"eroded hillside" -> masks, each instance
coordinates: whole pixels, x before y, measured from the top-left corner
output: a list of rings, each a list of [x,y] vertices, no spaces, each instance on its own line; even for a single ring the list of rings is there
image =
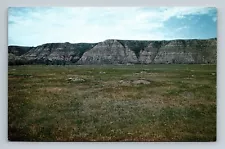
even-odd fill
[[[54,64],[58,65],[73,64],[134,64],[138,63],[145,64],[183,64],[196,63],[200,64],[209,63],[211,64],[216,63],[217,47],[217,39],[213,38],[214,39],[200,40],[195,39],[187,40],[176,40],[150,41],[128,40],[120,40],[112,39],[97,43],[82,43],[72,44],[67,42],[65,43],[49,43],[37,46],[38,47],[31,47],[9,46],[8,51],[9,65],[32,64]]]

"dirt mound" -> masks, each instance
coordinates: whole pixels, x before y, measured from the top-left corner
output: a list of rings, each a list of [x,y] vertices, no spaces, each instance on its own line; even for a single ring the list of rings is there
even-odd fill
[[[150,84],[150,81],[149,81],[142,79],[140,80],[129,81],[121,80],[119,81],[120,85],[127,86],[134,84],[135,85],[144,84],[145,85]]]
[[[150,82],[146,80],[136,80],[131,83],[135,84],[150,84]]]

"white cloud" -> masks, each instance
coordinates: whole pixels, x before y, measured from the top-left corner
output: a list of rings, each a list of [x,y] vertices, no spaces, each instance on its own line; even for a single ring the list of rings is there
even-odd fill
[[[166,34],[160,31],[160,29],[164,28],[164,22],[173,17],[181,19],[186,17],[187,15],[202,14],[206,14],[210,12],[212,8],[185,8],[185,7],[149,9],[145,10],[141,8],[131,7],[122,8],[124,7],[100,8],[91,8],[87,7],[81,8],[75,8],[70,7],[66,8],[35,8],[29,9],[25,12],[15,9],[9,10],[9,22],[14,22],[9,25],[9,39],[15,42],[12,44],[31,45],[35,46],[40,44],[52,42],[73,42],[71,43],[80,42],[97,42],[112,38],[121,39],[153,40],[160,39],[166,39]]]
[[[213,10],[215,10],[215,8],[196,7],[181,7],[165,8],[166,7],[162,8],[161,7],[160,11],[150,11],[144,12],[139,14],[139,18],[146,19],[162,21],[166,21],[171,18],[174,17],[179,18],[183,18],[188,15],[198,15],[207,14],[211,12]]]
[[[177,32],[182,32],[184,30],[188,29],[190,27],[186,26],[183,26],[178,28],[174,31]]]

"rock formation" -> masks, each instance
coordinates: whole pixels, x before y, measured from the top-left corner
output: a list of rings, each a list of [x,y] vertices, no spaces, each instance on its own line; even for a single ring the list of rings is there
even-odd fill
[[[180,64],[199,63],[203,64],[207,63],[214,64],[216,63],[217,55],[217,38],[201,40],[194,39],[188,40],[179,40],[149,41],[127,40],[120,40],[112,39],[97,43],[80,43],[74,44],[68,43],[49,43],[34,47],[8,46],[8,53],[9,65],[20,64],[85,64],[134,64],[138,63],[145,64]]]
[[[135,63],[137,62],[137,58],[134,52],[127,47],[127,46],[125,47],[122,45],[116,40],[106,40],[106,41],[98,43],[97,45],[90,50],[84,53],[83,55],[77,63],[78,64],[120,64]]]

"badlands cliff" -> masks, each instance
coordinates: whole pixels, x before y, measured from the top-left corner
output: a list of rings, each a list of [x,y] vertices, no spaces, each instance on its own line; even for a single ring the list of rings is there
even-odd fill
[[[67,42],[65,43],[48,43],[34,47],[8,46],[8,59],[9,65],[34,64],[62,65],[69,64],[89,65],[92,64],[215,64],[217,57],[217,41],[216,37],[211,39],[199,40],[198,39],[182,40],[174,40],[152,41],[128,40],[122,40],[112,39],[106,40],[102,42],[96,43],[80,43],[72,44]]]

